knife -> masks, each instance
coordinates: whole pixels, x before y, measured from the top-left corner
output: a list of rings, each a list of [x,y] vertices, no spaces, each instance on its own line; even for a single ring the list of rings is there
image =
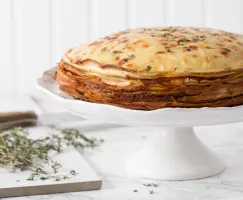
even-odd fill
[[[21,127],[27,127],[41,125],[50,125],[54,126],[59,125],[65,123],[74,123],[85,119],[80,117],[79,117],[67,112],[48,113],[41,115],[37,116],[36,112],[30,111],[27,111],[23,112],[8,112],[0,113],[0,131],[6,130],[11,128],[20,126]]]

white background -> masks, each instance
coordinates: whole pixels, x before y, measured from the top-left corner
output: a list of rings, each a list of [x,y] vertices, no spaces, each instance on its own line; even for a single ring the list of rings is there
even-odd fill
[[[0,56],[1,60],[0,67],[0,93],[9,93],[22,92],[29,93],[34,91],[36,79],[40,76],[43,71],[53,66],[58,62],[65,51],[69,48],[107,34],[128,28],[151,26],[165,26],[170,25],[193,26],[202,26],[218,28],[234,32],[243,32],[243,0],[0,0]]]

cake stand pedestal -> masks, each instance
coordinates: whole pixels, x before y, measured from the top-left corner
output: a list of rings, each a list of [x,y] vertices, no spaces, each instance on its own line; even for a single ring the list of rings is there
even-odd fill
[[[222,172],[226,167],[219,157],[206,146],[200,140],[196,135],[192,127],[199,126],[205,126],[239,122],[243,121],[243,106],[215,108],[169,108],[150,111],[144,111],[125,109],[109,105],[93,103],[72,99],[73,98],[59,90],[59,87],[54,78],[56,67],[45,72],[43,76],[37,81],[37,87],[69,111],[75,114],[86,118],[98,120],[116,124],[138,126],[150,126],[157,127],[158,132],[156,137],[145,147],[129,158],[125,167],[130,174],[141,177],[165,180],[187,180],[208,177]]]
[[[127,162],[125,166],[126,169],[130,174],[142,177],[164,180],[185,180],[202,178],[211,176],[217,174],[221,172],[225,169],[225,165],[218,156],[202,143],[195,133],[192,127],[184,127],[182,128],[167,128],[158,132],[156,137],[145,147],[133,155]]]

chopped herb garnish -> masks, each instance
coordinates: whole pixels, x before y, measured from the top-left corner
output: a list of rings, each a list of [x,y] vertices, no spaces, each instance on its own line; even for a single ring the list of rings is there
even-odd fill
[[[131,54],[127,57],[134,58],[135,58],[135,55],[133,54]]]
[[[118,63],[123,64],[127,62],[128,62],[128,58],[123,58],[125,59],[119,60],[121,61]]]
[[[173,32],[177,31],[177,29],[173,27],[167,27],[169,28],[164,28],[163,31]]]
[[[107,49],[107,47],[105,47],[100,50],[103,52],[105,52]]]
[[[181,38],[183,39],[180,39],[177,41],[178,45],[181,45],[186,42],[191,42],[191,40],[185,38]]]
[[[227,52],[231,52],[232,51],[226,48],[222,48]]]
[[[123,51],[128,45],[127,43],[123,48]]]
[[[192,50],[188,47],[184,47],[184,48],[186,51],[190,51]]]
[[[164,48],[165,48],[167,52],[172,53],[173,53],[170,48],[169,46],[165,46]]]
[[[153,68],[151,66],[147,66],[146,69],[146,71],[149,71]]]
[[[113,51],[113,55],[114,54],[122,53],[122,51],[115,51],[117,50]]]

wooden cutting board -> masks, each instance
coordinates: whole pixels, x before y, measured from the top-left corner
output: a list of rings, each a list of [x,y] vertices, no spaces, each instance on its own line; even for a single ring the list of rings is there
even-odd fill
[[[102,182],[100,178],[93,170],[89,165],[75,149],[70,149],[64,152],[51,157],[55,160],[62,164],[59,174],[68,174],[71,170],[75,170],[77,174],[76,176],[68,176],[71,178],[64,180],[60,181],[50,180],[40,180],[30,181],[26,180],[32,172],[27,171],[23,172],[13,173],[10,172],[5,169],[0,169],[0,197],[11,197],[16,196],[35,195],[46,194],[61,193],[82,191],[91,190],[97,190],[101,188]]]

